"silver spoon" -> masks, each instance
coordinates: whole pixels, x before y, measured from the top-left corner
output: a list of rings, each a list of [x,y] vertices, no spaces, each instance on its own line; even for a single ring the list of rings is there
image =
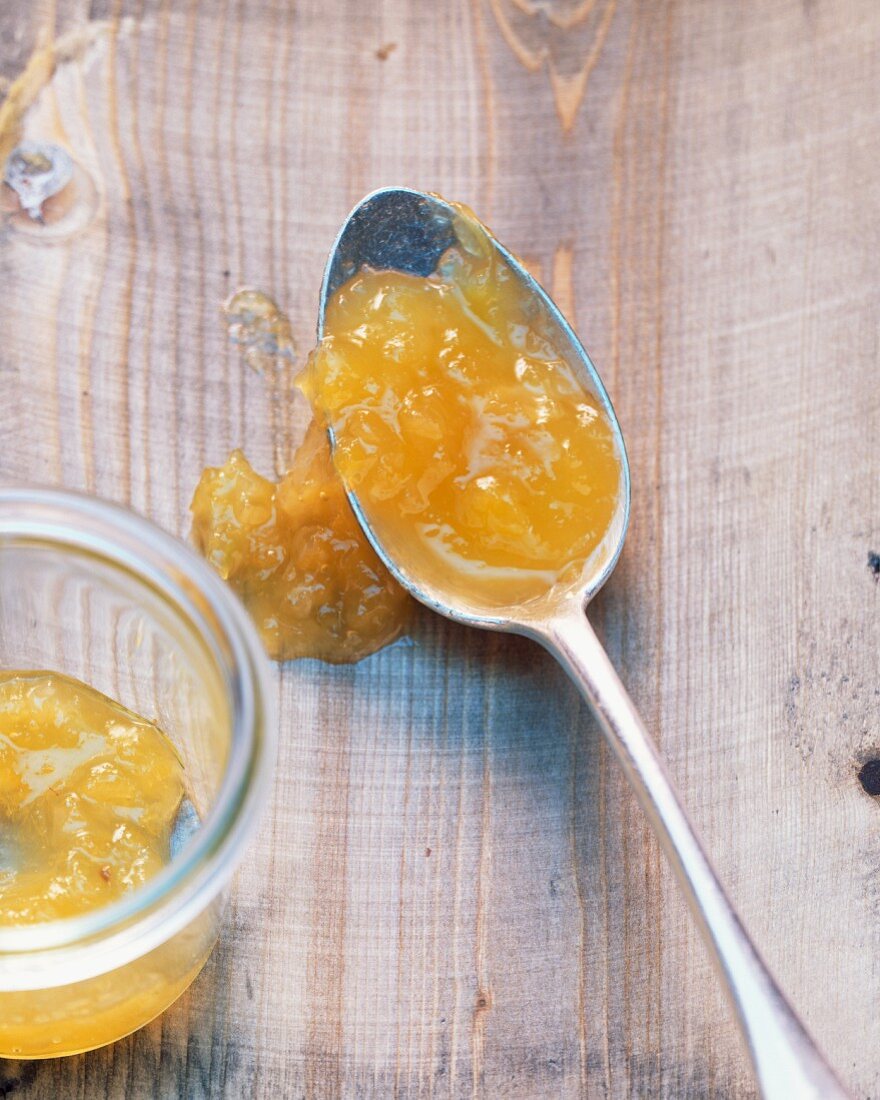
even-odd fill
[[[622,493],[608,536],[586,564],[578,584],[529,605],[499,609],[456,591],[454,583],[418,575],[403,555],[395,556],[376,534],[353,492],[348,497],[365,533],[392,573],[416,598],[439,613],[464,624],[525,635],[538,641],[559,661],[589,703],[664,848],[736,1013],[763,1096],[772,1100],[832,1100],[848,1096],[768,970],[738,918],[675,791],[664,764],[637,711],[585,615],[585,608],[610,574],[621,551],[628,523],[630,502],[629,468],[620,427],[597,371],[572,330],[550,298],[510,252],[493,240],[498,256],[533,297],[535,310],[555,332],[556,352],[575,369],[601,401],[615,434],[622,470]],[[456,211],[440,198],[410,189],[388,187],[368,195],[349,215],[330,252],[321,289],[318,338],[323,336],[325,309],[334,292],[362,267],[402,270],[426,277],[434,271],[443,252],[457,241],[453,227]]]

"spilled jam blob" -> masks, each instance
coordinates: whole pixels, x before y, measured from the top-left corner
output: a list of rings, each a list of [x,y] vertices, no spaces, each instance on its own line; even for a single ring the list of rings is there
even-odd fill
[[[224,466],[204,470],[192,501],[193,539],[207,559],[241,596],[257,626],[269,655],[278,660],[312,656],[336,663],[355,662],[396,639],[404,628],[411,602],[369,545],[350,507],[341,482],[333,469],[325,429],[313,421],[288,473],[277,484],[256,473],[239,450],[233,453]]]

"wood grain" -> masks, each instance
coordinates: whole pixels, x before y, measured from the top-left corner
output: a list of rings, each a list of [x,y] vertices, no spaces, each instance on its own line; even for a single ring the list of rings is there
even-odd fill
[[[634,489],[631,535],[620,567],[592,614],[654,732],[741,913],[784,986],[858,1097],[878,1094],[879,808],[855,779],[861,762],[880,753],[879,588],[865,561],[880,545],[880,388],[877,383],[880,228],[880,14],[873,0],[776,0],[760,5],[684,0],[453,0],[446,4],[241,0],[44,0],[0,8],[0,74],[10,86],[37,47],[91,27],[91,46],[62,54],[21,123],[28,136],[61,137],[98,184],[101,209],[85,233],[52,245],[7,228],[0,235],[0,476],[73,485],[128,503],[185,536],[188,499],[202,466],[241,444],[260,470],[280,470],[306,422],[300,400],[246,368],[227,338],[218,307],[238,285],[258,285],[288,311],[299,350],[309,348],[324,255],[343,216],[367,189],[394,182],[437,190],[471,204],[548,282],[600,365],[628,438]],[[22,1097],[749,1097],[755,1093],[728,1011],[655,843],[584,709],[550,661],[524,642],[468,632],[423,614],[412,641],[347,670],[302,661],[277,671],[282,741],[275,798],[252,857],[240,873],[224,940],[190,993],[151,1027],[107,1050],[60,1062],[0,1065],[0,1093]]]

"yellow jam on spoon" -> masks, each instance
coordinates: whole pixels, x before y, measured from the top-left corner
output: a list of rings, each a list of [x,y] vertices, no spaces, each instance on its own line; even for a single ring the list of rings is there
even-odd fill
[[[338,290],[326,308],[324,334],[300,383],[316,410],[333,427],[335,465],[386,551],[415,577],[455,578],[456,591],[499,607],[522,603],[580,575],[584,564],[605,537],[618,503],[622,473],[610,424],[600,403],[562,358],[530,308],[528,296],[496,255],[485,229],[467,214],[456,221],[458,244],[445,254],[436,272],[425,278],[395,271],[362,270]]]

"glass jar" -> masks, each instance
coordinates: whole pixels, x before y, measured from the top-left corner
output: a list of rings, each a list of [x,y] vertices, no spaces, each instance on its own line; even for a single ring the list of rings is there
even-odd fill
[[[229,882],[269,796],[275,761],[275,730],[267,660],[248,617],[229,589],[193,551],[139,516],[94,498],[61,491],[0,488],[0,669],[52,670],[77,678],[158,724],[174,744],[184,763],[188,790],[187,813],[179,816],[169,865],[137,891],[100,909],[68,919],[20,927],[0,926],[0,1057],[37,1058],[76,1053],[109,1043],[144,1025],[173,1002],[201,970],[217,938]]]

